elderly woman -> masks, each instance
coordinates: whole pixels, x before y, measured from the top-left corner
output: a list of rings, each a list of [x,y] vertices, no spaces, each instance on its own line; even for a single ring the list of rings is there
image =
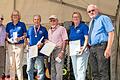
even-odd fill
[[[80,45],[79,45],[80,47],[79,52],[75,51],[74,52],[76,53],[71,53],[76,55],[71,55],[73,69],[75,78],[75,80],[85,80],[87,66],[89,54],[89,51],[87,47],[88,41],[88,29],[89,29],[87,25],[85,23],[81,22],[82,18],[80,13],[78,12],[74,12],[72,15],[72,20],[74,24],[71,26],[70,25],[70,29],[69,40],[71,41],[75,41],[79,40]]]

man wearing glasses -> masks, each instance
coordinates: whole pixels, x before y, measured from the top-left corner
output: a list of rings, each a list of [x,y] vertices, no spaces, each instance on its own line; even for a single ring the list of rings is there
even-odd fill
[[[64,80],[62,79],[63,69],[62,71],[64,61],[65,49],[66,44],[66,40],[68,40],[67,32],[66,29],[58,24],[58,17],[57,19],[56,15],[51,15],[49,18],[49,22],[51,27],[48,32],[48,36],[49,40],[50,41],[56,44],[56,46],[51,55],[51,80]]]
[[[14,10],[11,15],[11,19],[12,21],[7,24],[6,29],[6,36],[8,44],[8,51],[10,62],[10,74],[11,80],[15,80],[15,70],[17,73],[18,80],[23,80],[23,77],[22,64],[24,49],[24,40],[26,36],[26,27],[24,23],[20,21],[20,17],[21,19],[19,11],[15,10]]]
[[[0,68],[3,70],[0,70],[0,75],[6,71],[4,71],[5,69],[4,70],[5,65],[5,39],[6,33],[5,28],[3,24],[3,20],[4,20],[2,15],[0,15],[0,60],[1,58],[0,63]],[[2,75],[2,79],[5,78],[5,75]]]
[[[113,27],[111,19],[107,16],[105,15],[101,15],[99,11],[99,10],[96,5],[91,4],[91,5],[88,6],[87,10],[88,14],[91,19],[91,21],[89,25],[89,37],[88,35],[89,39],[89,43],[91,47],[90,48],[90,56],[89,58],[92,71],[92,76],[93,80],[110,80],[110,70],[109,66],[110,66],[109,62],[111,54],[111,49],[114,37],[114,27]]]

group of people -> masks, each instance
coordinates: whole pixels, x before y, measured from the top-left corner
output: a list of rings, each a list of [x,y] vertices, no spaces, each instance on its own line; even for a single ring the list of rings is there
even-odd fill
[[[79,40],[80,42],[80,48],[79,52],[75,52],[75,54],[80,54],[78,55],[72,55],[71,57],[73,70],[75,78],[75,80],[85,80],[86,76],[86,72],[87,66],[89,61],[92,73],[92,80],[110,80],[110,61],[111,49],[114,37],[114,28],[111,20],[108,16],[100,14],[98,7],[92,4],[88,6],[87,11],[88,14],[91,19],[89,26],[88,26],[83,22],[82,21],[82,17],[80,13],[78,12],[73,12],[72,17],[73,26],[72,24],[70,27],[69,34],[67,34],[65,27],[59,25],[59,21],[56,15],[51,15],[49,18],[50,27],[48,31],[45,27],[41,25],[41,16],[39,15],[34,15],[33,17],[33,21],[34,25],[29,27],[27,31],[25,24],[25,23],[20,21],[21,17],[19,11],[15,10],[12,13],[11,18],[11,22],[8,23],[5,28],[2,23],[3,19],[4,18],[0,18],[0,50],[3,46],[3,42],[5,41],[5,36],[6,38],[7,44],[9,57],[10,61],[10,76],[11,80],[15,80],[15,73],[17,73],[18,80],[23,80],[22,62],[23,58],[24,48],[24,43],[30,47],[36,45],[38,46],[38,56],[33,58],[29,58],[29,56],[27,56],[27,69],[26,71],[28,75],[28,80],[34,80],[34,65],[36,61],[37,67],[37,79],[40,80],[45,80],[44,63],[44,59],[45,55],[43,55],[40,51],[43,45],[47,43],[49,41],[55,43],[56,45],[50,56],[51,68],[51,80],[63,80],[62,76],[63,72],[62,68],[63,68],[64,61],[65,55],[65,50],[67,43],[67,41],[74,41]],[[56,56],[57,57],[62,61],[58,62],[56,60]],[[42,43],[37,44],[38,42],[41,38],[43,38],[41,42]],[[26,54],[29,55],[29,52]],[[1,50],[0,51],[2,54]]]

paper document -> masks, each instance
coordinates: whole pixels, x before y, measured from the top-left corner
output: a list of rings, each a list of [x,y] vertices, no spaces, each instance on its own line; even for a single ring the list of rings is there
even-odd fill
[[[13,32],[13,40],[16,44],[17,41],[16,39],[17,37],[17,32]]]
[[[28,54],[29,58],[31,58],[39,56],[38,55],[38,46],[36,45],[32,46],[30,46],[29,49],[29,54],[28,52],[29,56]]]
[[[51,52],[53,51],[56,46],[56,44],[52,42],[48,41],[48,43],[46,43],[40,51],[40,53],[41,53],[47,56],[50,56]]]
[[[69,43],[70,47],[69,45],[70,52],[70,56],[78,55],[80,50],[80,40],[76,40],[74,41],[70,41]]]
[[[37,45],[39,45],[43,39],[44,37],[43,35],[42,38],[38,41]]]

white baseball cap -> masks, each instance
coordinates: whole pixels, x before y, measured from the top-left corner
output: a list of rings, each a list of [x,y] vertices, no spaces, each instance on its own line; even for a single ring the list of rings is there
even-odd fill
[[[51,19],[58,19],[56,15],[52,15],[48,18]]]

